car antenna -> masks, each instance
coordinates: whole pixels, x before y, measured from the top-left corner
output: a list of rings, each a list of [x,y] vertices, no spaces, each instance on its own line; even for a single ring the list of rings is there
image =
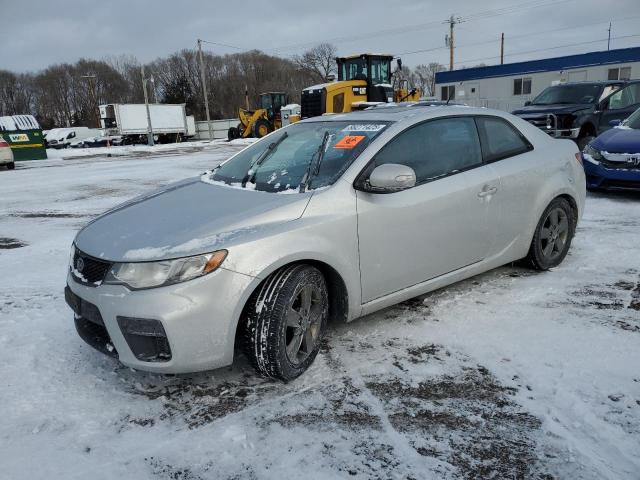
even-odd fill
[[[445,105],[448,105],[452,97],[452,93],[450,87],[448,90],[448,97],[446,102]]]

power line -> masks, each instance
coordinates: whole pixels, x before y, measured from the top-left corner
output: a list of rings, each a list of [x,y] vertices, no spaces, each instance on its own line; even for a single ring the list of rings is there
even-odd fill
[[[390,35],[425,29],[441,25],[442,20],[435,20],[430,22],[401,26],[354,35],[335,37],[316,41],[293,44],[267,49],[267,51],[278,52],[282,52],[316,45],[320,41],[328,43],[341,42],[347,42],[381,36]],[[477,12],[466,15],[462,15],[462,19],[466,21],[489,18],[519,12],[525,10],[574,1],[577,0],[535,0],[496,9]]]
[[[560,31],[565,31],[577,29],[582,29],[586,27],[603,24],[607,24],[610,22],[622,22],[640,18],[640,14],[632,17],[620,18],[584,24],[572,27],[563,27],[549,30],[541,31],[518,35],[511,35],[507,34],[509,40],[524,38],[532,36],[537,36]],[[434,51],[443,50],[449,48],[440,46],[438,47],[433,47],[425,49],[422,49],[399,53],[398,56],[410,55],[420,53],[426,53]],[[457,49],[462,47],[483,45],[494,43],[501,41],[497,38],[490,40],[456,45]]]
[[[510,56],[516,56],[562,48],[565,48],[590,44],[607,41],[607,38],[602,38],[600,39],[594,40],[562,45],[551,47],[532,50],[521,52],[513,53],[509,53]],[[455,63],[458,64],[474,62],[499,58],[499,56],[493,56],[487,57],[474,59],[470,59],[457,62]],[[635,37],[640,37],[640,34],[633,34],[629,35],[611,37],[611,40],[617,39],[621,39]]]
[[[199,40],[203,43],[209,44],[226,47],[235,49],[240,50],[247,50],[247,49],[240,47],[228,44],[217,42],[209,41],[200,39],[202,40]]]

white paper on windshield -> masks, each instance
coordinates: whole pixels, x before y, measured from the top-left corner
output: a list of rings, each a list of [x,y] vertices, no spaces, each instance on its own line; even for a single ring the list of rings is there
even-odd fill
[[[346,131],[371,132],[376,132],[382,130],[387,126],[384,124],[351,124],[342,129],[342,131]]]

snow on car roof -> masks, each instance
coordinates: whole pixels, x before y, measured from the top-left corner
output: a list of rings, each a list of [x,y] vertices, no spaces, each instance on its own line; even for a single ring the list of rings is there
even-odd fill
[[[4,116],[0,117],[0,130],[10,131],[15,130],[22,130],[39,129],[40,127],[36,119],[31,115],[14,115],[12,116]]]
[[[453,105],[419,106],[414,104],[415,108],[407,108],[408,106],[398,104],[385,107],[381,107],[369,108],[362,110],[345,113],[332,114],[328,114],[303,120],[306,121],[329,121],[358,120],[388,121],[395,122],[410,118],[414,118],[418,116],[431,117],[449,113],[456,109],[456,113],[460,113],[463,108],[465,113],[474,114],[485,114],[489,113],[493,114],[502,115],[506,113],[488,109],[470,107],[459,105]]]

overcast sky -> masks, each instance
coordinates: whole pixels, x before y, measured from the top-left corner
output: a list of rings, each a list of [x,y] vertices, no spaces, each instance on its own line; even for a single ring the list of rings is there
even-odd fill
[[[248,49],[258,49],[283,56],[293,55],[316,43],[329,41],[337,46],[340,54],[374,51],[400,55],[408,66],[435,61],[448,65],[449,56],[443,42],[449,26],[441,22],[453,13],[464,21],[456,26],[456,66],[499,63],[499,39],[501,31],[505,33],[505,63],[606,49],[608,22],[613,21],[611,48],[640,46],[640,0],[465,0],[428,1],[420,0],[363,0],[355,2],[331,0],[309,2],[288,0],[273,1],[133,0],[30,0],[27,4],[18,1],[0,0],[1,30],[0,68],[23,72],[40,70],[54,63],[73,62],[83,57],[98,59],[125,54],[146,62],[184,48],[195,48],[197,38]],[[220,54],[242,51],[226,46],[206,45],[208,49]]]

